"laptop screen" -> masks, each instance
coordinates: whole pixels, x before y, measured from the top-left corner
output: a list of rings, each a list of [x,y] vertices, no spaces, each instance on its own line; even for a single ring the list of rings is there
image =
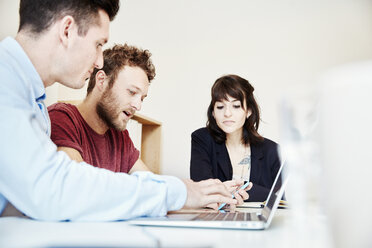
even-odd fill
[[[284,162],[283,162],[281,167],[280,167],[270,191],[267,200],[266,198],[266,202],[265,206],[269,207],[271,210],[275,202],[275,198],[272,198],[271,196],[273,193],[277,195],[282,185],[282,170],[284,166]],[[284,196],[283,197],[284,199]]]
[[[278,196],[281,189],[284,190],[284,183],[282,182],[287,181],[287,177],[285,174],[285,163],[283,162],[280,168],[274,183],[269,194],[266,204],[262,212],[263,217],[267,220],[273,207],[276,201],[281,199],[277,199]],[[283,194],[285,193],[281,194],[279,195],[285,195]],[[286,176],[286,178],[283,177]]]

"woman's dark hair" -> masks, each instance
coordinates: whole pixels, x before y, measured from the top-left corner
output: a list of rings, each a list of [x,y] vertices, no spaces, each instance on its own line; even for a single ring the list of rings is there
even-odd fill
[[[104,10],[108,15],[111,22],[116,15],[119,9],[119,0],[21,0],[19,9],[20,19],[20,23],[18,31],[25,29],[27,29],[33,33],[38,34],[46,30],[55,22],[64,16],[71,15],[75,20],[78,26],[78,32],[80,36],[85,36],[91,24],[97,24],[98,10]]]
[[[208,120],[206,125],[210,133],[213,137],[218,143],[223,143],[226,139],[226,135],[224,131],[219,128],[213,115],[214,106],[217,101],[227,100],[229,96],[238,100],[241,102],[241,105],[244,109],[244,100],[246,103],[246,107],[251,111],[251,115],[245,121],[243,128],[242,142],[245,144],[254,144],[263,140],[262,136],[258,134],[258,132],[260,117],[259,108],[253,94],[254,88],[247,80],[236,75],[226,75],[217,79],[212,87],[211,92],[211,101],[207,111]]]

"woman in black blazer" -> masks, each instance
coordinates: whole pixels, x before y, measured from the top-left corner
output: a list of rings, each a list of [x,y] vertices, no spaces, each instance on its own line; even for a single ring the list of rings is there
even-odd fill
[[[258,130],[260,118],[259,109],[253,94],[254,89],[248,81],[236,75],[226,75],[216,80],[211,90],[211,102],[208,109],[208,118],[207,127],[196,130],[192,134],[192,141],[190,174],[192,180],[198,181],[210,178],[217,178],[224,182],[228,180],[239,179],[252,182],[253,186],[249,193],[249,201],[265,201],[280,167],[280,162],[278,154],[278,145],[274,142],[259,135],[257,131]]]

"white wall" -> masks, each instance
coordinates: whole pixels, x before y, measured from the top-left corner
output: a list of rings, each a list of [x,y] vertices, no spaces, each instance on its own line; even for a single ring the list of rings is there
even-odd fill
[[[205,125],[207,108],[210,98],[210,88],[216,78],[228,73],[234,73],[246,78],[254,85],[256,95],[262,111],[262,123],[260,132],[267,137],[279,142],[279,120],[277,112],[278,101],[283,93],[293,94],[310,90],[321,73],[333,66],[343,63],[372,58],[372,2],[368,0],[315,0],[311,1],[299,0],[236,0],[232,1],[212,0],[160,0],[156,1],[128,0],[121,3],[121,10],[111,26],[111,36],[109,44],[126,42],[151,50],[157,71],[157,75],[150,88],[149,95],[145,101],[141,113],[163,122],[163,173],[184,177],[189,177],[190,135],[192,131]],[[0,0],[0,38],[15,34],[18,23],[18,1],[8,0]],[[51,90],[51,96],[67,99],[83,98],[85,91],[67,90]]]

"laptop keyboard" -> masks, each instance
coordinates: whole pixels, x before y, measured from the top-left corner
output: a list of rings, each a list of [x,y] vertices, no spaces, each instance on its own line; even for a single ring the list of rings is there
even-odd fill
[[[202,213],[197,216],[196,216],[194,220],[205,221],[248,221],[255,220],[259,221],[260,218],[258,217],[256,213],[239,212],[231,213],[230,212],[224,213],[219,212],[217,213]]]

